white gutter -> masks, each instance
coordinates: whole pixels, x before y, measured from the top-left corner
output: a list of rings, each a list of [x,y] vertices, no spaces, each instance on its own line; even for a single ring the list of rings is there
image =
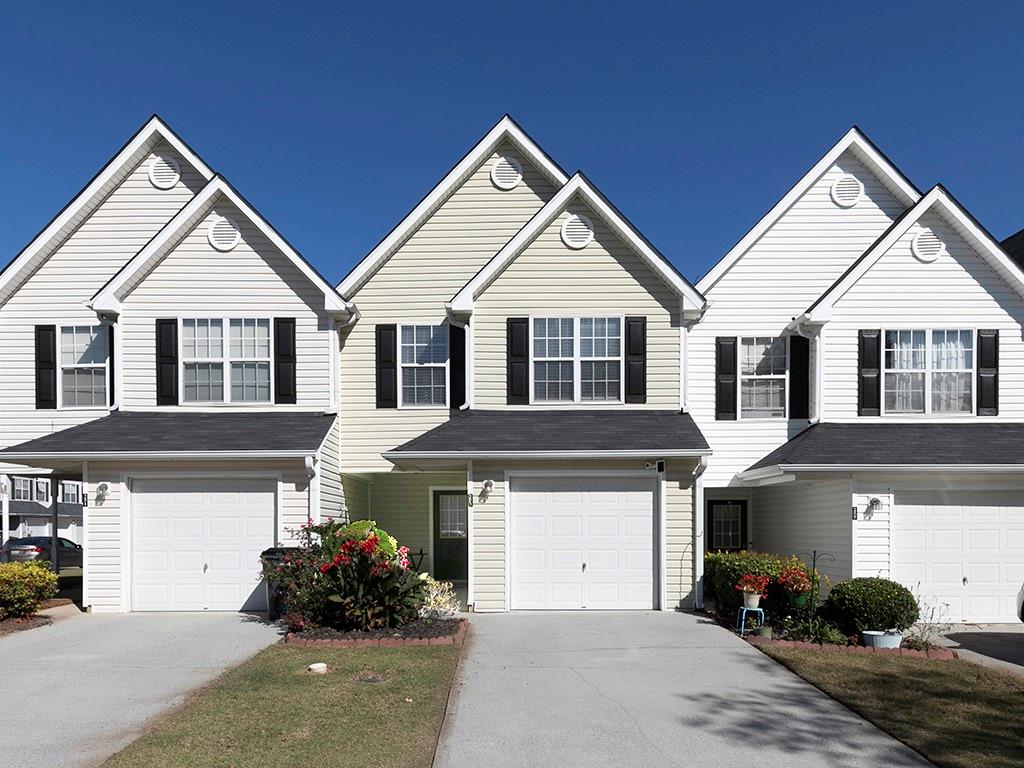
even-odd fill
[[[569,459],[592,458],[650,458],[655,456],[665,458],[694,458],[711,456],[711,449],[665,450],[652,449],[646,450],[571,451],[506,451],[484,452],[460,451],[393,451],[382,453],[383,457],[392,461],[426,459],[457,459],[461,460],[476,459]]]
[[[277,451],[169,451],[153,452],[141,451],[119,452],[93,452],[89,453],[75,452],[50,452],[0,453],[0,460],[11,461],[15,463],[28,463],[36,461],[73,460],[122,460],[131,459],[154,460],[197,459],[216,459],[239,460],[279,458],[287,458],[304,459],[309,456],[309,450]]]
[[[1024,473],[1024,463],[1020,464],[778,464],[738,473],[736,477],[740,482],[755,482],[761,480],[768,480],[798,473],[840,473],[863,472],[910,473],[925,472],[960,473]]]

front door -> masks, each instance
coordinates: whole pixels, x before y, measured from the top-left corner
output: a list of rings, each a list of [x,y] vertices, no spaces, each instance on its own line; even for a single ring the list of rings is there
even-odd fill
[[[747,529],[747,502],[743,500],[708,500],[707,505],[707,513],[705,529],[705,547],[708,552],[720,551],[733,552],[746,549],[748,540]]]
[[[450,581],[466,581],[468,577],[468,498],[466,493],[461,491],[434,491],[433,498],[433,576],[436,580]]]

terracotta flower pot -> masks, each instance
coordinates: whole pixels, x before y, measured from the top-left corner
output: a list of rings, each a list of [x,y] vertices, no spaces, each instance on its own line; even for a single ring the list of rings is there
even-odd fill
[[[759,593],[743,592],[743,603],[745,608],[758,608],[760,602],[761,596]]]

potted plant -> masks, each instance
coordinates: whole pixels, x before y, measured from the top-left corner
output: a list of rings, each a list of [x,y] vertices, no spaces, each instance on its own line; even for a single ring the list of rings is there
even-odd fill
[[[834,586],[825,604],[825,612],[847,634],[860,634],[862,645],[880,648],[899,648],[902,641],[902,632],[914,624],[919,617],[919,606],[912,593],[900,584],[884,578],[871,577],[850,579]]]
[[[773,638],[773,630],[771,624],[764,624],[758,625],[755,615],[748,616],[748,628],[757,636],[770,640]]]
[[[743,599],[744,607],[749,608],[758,608],[762,597],[765,596],[769,580],[767,577],[748,573],[742,576],[736,584],[735,589],[743,594]]]
[[[788,595],[790,605],[795,608],[804,608],[807,604],[809,595],[812,589],[812,581],[804,568],[793,566],[782,570],[778,578],[778,583]]]

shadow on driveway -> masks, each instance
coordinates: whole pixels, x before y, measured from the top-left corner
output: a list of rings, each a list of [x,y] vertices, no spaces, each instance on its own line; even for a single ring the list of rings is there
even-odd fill
[[[946,643],[959,651],[964,659],[1024,674],[1024,625],[982,625],[959,628],[945,635]]]

